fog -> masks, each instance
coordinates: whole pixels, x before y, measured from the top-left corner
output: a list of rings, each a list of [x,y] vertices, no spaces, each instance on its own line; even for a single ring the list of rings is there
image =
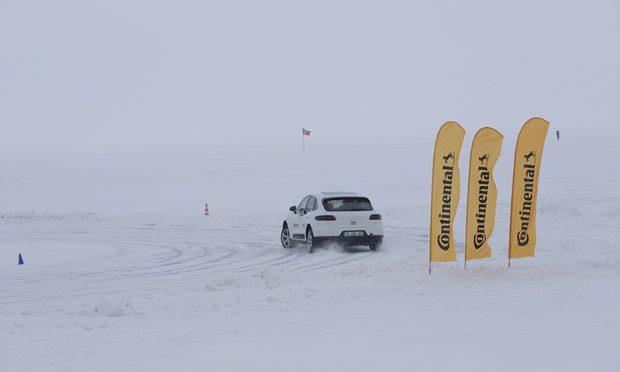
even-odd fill
[[[348,136],[356,140],[425,138],[447,120],[455,120],[472,129],[488,124],[505,131],[521,125],[530,116],[543,116],[559,128],[596,125],[613,127],[620,83],[618,41],[620,34],[620,7],[616,1],[561,2],[425,1],[412,2],[326,1],[300,2],[278,1],[114,1],[96,2],[72,1],[4,1],[0,2],[0,124],[3,128],[0,144],[4,148],[119,145],[128,147],[203,143],[217,139],[218,143],[299,141],[300,127],[308,127],[318,137]]]
[[[446,120],[457,120],[468,132],[467,142],[479,127],[490,125],[504,133],[506,146],[513,145],[520,127],[530,116],[544,117],[565,136],[579,136],[586,130],[619,133],[616,125],[620,58],[620,4],[615,1],[522,1],[509,3],[489,1],[319,1],[305,2],[271,1],[32,1],[0,0],[0,150],[4,189],[2,202],[5,209],[62,209],[117,210],[128,207],[129,198],[142,211],[154,200],[181,193],[190,178],[183,179],[170,170],[180,166],[199,174],[208,162],[249,159],[266,162],[273,158],[260,159],[265,149],[271,149],[274,157],[301,153],[301,126],[313,131],[306,144],[310,153],[321,150],[364,151],[366,145],[379,153],[391,151],[393,145],[428,146],[429,158],[436,131]],[[149,194],[146,173],[175,181],[171,189]],[[104,194],[111,186],[135,196],[113,203],[120,191]],[[429,173],[431,168],[409,169],[403,162],[403,171]],[[188,199],[203,200],[198,191]]]

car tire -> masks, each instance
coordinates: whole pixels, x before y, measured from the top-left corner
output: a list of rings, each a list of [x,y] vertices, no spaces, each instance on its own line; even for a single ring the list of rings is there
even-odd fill
[[[309,253],[313,253],[316,244],[313,233],[312,228],[309,227],[306,233],[306,242],[307,248]]]
[[[379,250],[380,246],[381,248],[381,243],[379,242],[375,242],[377,243],[371,243],[369,246],[370,251],[374,252],[378,250]]]
[[[288,249],[292,248],[296,245],[295,244],[290,233],[290,229],[289,231],[288,226],[285,222],[282,227],[281,236],[281,243],[284,248]]]

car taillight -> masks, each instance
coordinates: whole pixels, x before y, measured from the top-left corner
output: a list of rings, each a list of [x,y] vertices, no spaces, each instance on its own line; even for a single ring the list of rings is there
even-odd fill
[[[315,217],[315,220],[320,221],[336,221],[336,216],[332,215],[320,215]]]
[[[369,219],[372,220],[382,220],[382,218],[381,214],[373,214],[371,215],[370,215]]]

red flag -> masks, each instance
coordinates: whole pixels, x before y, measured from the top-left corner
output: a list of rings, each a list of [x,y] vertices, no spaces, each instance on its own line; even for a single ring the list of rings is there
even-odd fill
[[[306,136],[310,136],[311,131],[308,130],[304,128],[302,128],[302,135]]]

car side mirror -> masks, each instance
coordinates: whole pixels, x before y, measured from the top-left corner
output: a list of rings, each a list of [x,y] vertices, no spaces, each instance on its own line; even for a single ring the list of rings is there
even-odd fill
[[[296,213],[297,207],[295,206],[291,206],[289,209],[290,211]]]

